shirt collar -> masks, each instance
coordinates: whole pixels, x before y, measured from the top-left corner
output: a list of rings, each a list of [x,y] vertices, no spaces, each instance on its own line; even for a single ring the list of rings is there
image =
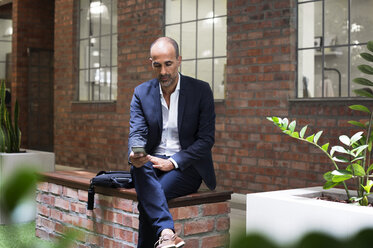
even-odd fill
[[[177,86],[176,87],[175,92],[178,91],[180,91],[180,85],[181,75],[182,74],[178,73],[179,77],[178,78]],[[159,87],[161,96],[163,96],[163,93],[161,88],[161,84],[159,82]]]

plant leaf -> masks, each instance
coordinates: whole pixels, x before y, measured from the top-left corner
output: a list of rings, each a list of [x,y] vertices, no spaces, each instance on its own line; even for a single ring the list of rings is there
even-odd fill
[[[362,123],[357,121],[348,121],[349,124],[362,128],[366,128],[365,124]]]
[[[336,170],[332,171],[331,175],[332,174],[333,175],[332,180],[333,182],[337,183],[342,182],[346,180],[351,179],[353,175],[352,174],[352,173],[347,170],[343,170],[339,169],[341,170]]]
[[[291,135],[291,137],[295,138],[299,138],[299,133],[297,132],[292,132]]]
[[[366,173],[369,175],[370,171],[372,171],[373,169],[373,164],[371,164],[368,168]]]
[[[338,151],[336,152],[342,153],[349,154],[349,153],[344,147],[340,146],[333,146],[333,150]]]
[[[348,163],[349,161],[349,160],[341,156],[335,156],[337,157],[333,157],[333,160],[337,162]]]
[[[324,131],[321,131],[317,132],[314,138],[314,143],[317,144],[317,143],[323,132]]]
[[[356,148],[352,150],[351,151],[354,157],[356,157],[360,155],[362,151],[364,151],[367,147],[368,149],[368,145],[362,145],[360,146],[359,146]]]
[[[354,82],[361,85],[368,86],[373,86],[373,82],[368,79],[359,77],[358,78],[354,78],[353,81]]]
[[[362,156],[358,157],[357,157],[350,161],[353,162],[364,159],[364,157]]]
[[[333,175],[332,175],[331,171],[324,173],[323,178],[327,181],[332,181],[332,179]]]
[[[303,138],[308,126],[304,126],[301,130],[300,133],[300,137]]]
[[[325,143],[327,144],[324,144],[321,148],[326,152],[327,152],[329,145],[329,143]]]
[[[339,135],[339,139],[344,145],[349,146],[350,146],[350,138],[349,137],[345,135],[341,135],[340,137]]]
[[[369,113],[370,113],[370,110],[366,107],[362,105],[352,105],[348,107],[350,108],[350,109],[364,112]]]
[[[373,181],[372,180],[368,180],[366,185],[364,186],[365,185],[361,185],[364,189],[366,192],[366,193],[370,194],[371,189],[373,185]]]
[[[354,163],[353,165],[352,163],[353,173],[355,176],[359,176],[360,177],[365,176],[365,173],[364,168],[360,165],[356,163]]]
[[[373,75],[373,68],[369,65],[364,64],[362,65],[358,65],[357,68],[362,72],[366,74]]]
[[[363,132],[361,131],[356,133],[351,137],[350,143],[351,141],[350,145],[354,144],[355,143],[363,137]]]
[[[371,53],[367,53],[363,52],[365,53],[360,53],[360,56],[366,60],[370,62],[373,62],[373,55],[369,54]]]
[[[368,41],[367,45],[367,49],[372,52],[373,52],[373,41]]]
[[[323,189],[329,189],[334,187],[338,185],[339,185],[339,183],[335,183],[331,181],[327,181],[323,186]]]
[[[313,135],[307,137],[306,140],[312,143],[314,139],[315,134],[311,134]]]
[[[366,97],[373,98],[373,94],[372,94],[368,91],[364,89],[358,89],[354,90],[354,93],[360,96]]]
[[[294,132],[296,125],[296,121],[295,120],[293,121],[289,124],[289,127],[288,127],[291,132]]]

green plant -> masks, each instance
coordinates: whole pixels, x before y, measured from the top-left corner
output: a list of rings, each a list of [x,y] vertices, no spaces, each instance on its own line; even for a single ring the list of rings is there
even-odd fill
[[[339,139],[343,146],[333,146],[329,151],[329,142],[321,145],[318,142],[323,132],[321,131],[305,137],[307,126],[302,127],[300,132],[295,131],[296,125],[296,121],[289,122],[288,118],[270,117],[266,118],[271,121],[277,126],[286,134],[293,138],[310,143],[320,149],[331,161],[335,169],[324,174],[324,179],[327,181],[324,185],[324,189],[332,188],[338,185],[342,184],[346,192],[349,201],[354,203],[356,202],[364,206],[368,205],[368,200],[367,196],[373,193],[371,192],[373,184],[372,177],[373,164],[370,164],[372,149],[373,137],[372,133],[373,111],[367,107],[362,105],[352,105],[348,107],[353,110],[369,114],[369,121],[365,123],[356,121],[349,121],[349,123],[362,129],[364,131],[356,132],[353,136],[341,135]],[[373,99],[373,93],[371,89],[367,87],[360,89],[354,90],[356,95]],[[346,181],[351,179],[356,181],[357,196],[351,197]],[[359,77],[352,80],[359,85],[373,87],[373,82],[366,78]],[[363,73],[369,75],[373,75],[373,69],[371,65],[364,64],[357,67]],[[364,52],[360,54],[362,58],[369,62],[373,62],[373,54]],[[373,41],[369,41],[366,48],[373,53]],[[339,168],[338,164],[347,164],[343,169]],[[339,155],[334,154],[339,153]]]
[[[19,117],[19,108],[18,101],[16,101],[14,109],[14,116],[13,114],[14,121],[12,122],[11,114],[9,112],[6,106],[5,99],[6,92],[5,91],[5,81],[2,79],[0,89],[0,123],[0,152],[15,153],[20,152],[21,136],[21,132],[18,125]]]

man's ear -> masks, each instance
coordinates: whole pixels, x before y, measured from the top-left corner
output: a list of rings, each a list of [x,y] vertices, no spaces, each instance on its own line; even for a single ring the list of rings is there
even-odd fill
[[[181,65],[182,57],[183,56],[179,56],[177,60],[178,60],[179,65]]]

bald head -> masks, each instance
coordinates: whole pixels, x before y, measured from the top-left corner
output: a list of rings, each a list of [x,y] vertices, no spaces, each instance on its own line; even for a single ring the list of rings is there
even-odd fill
[[[180,57],[179,56],[179,47],[177,43],[174,39],[167,37],[160,37],[151,44],[150,49],[150,54],[152,57],[152,49],[155,45],[156,46],[160,48],[166,47],[170,45],[172,46],[175,52],[176,58]]]

